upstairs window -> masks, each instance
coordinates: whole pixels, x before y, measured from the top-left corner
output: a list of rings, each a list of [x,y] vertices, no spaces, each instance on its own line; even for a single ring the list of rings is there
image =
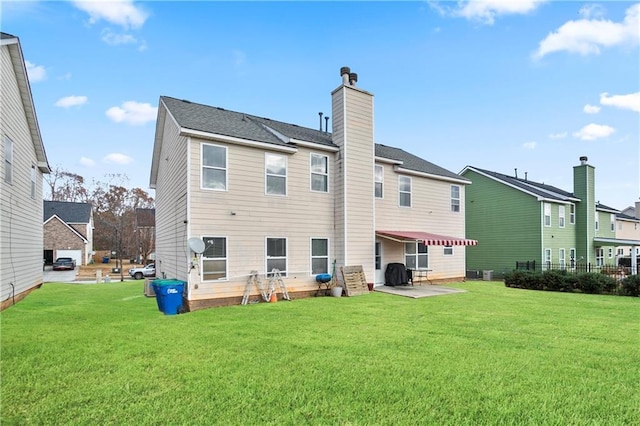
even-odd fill
[[[611,232],[615,232],[615,214],[611,214],[610,217],[610,228]]]
[[[460,210],[460,186],[456,185],[451,185],[451,211],[454,212],[459,212]]]
[[[399,205],[405,207],[411,207],[411,190],[412,182],[410,177],[404,176],[398,176],[399,190]]]
[[[227,246],[225,237],[203,237],[203,241],[205,245],[205,250],[202,254],[202,281],[212,281],[226,279],[227,277]]]
[[[203,189],[208,189],[222,191],[227,191],[227,147],[208,144],[201,144],[201,154],[202,169],[201,184]]]
[[[564,228],[565,226],[565,206],[559,206],[559,226],[560,228]]]
[[[576,205],[572,204],[570,206],[570,224],[575,224],[575,206]]]
[[[30,188],[30,195],[32,199],[36,199],[36,180],[37,176],[36,167],[35,165],[32,165],[31,170],[31,174],[30,179],[31,183]]]
[[[374,190],[376,199],[377,198],[383,198],[383,186],[384,174],[384,170],[382,166],[376,165],[375,168],[375,188]]]
[[[5,170],[5,174],[4,179],[6,183],[11,184],[13,175],[13,141],[9,137],[5,135],[3,139],[4,139],[4,150]]]
[[[595,215],[595,230],[598,231],[599,231],[599,212],[596,212]]]
[[[265,156],[265,179],[266,177],[265,190],[266,194],[271,195],[286,195],[287,180],[287,159],[285,156],[281,155],[267,153]]]
[[[287,268],[287,242],[286,238],[266,238],[266,275],[271,277],[273,268],[280,271],[281,276],[285,277]]]
[[[544,226],[546,227],[550,227],[551,225],[551,205],[548,203],[544,203]]]
[[[328,192],[328,157],[324,155],[316,154],[312,153],[310,157],[310,172],[311,190],[317,192]]]
[[[443,252],[444,256],[451,256],[455,253],[454,252],[453,246],[447,246],[445,245],[443,249],[444,250]]]

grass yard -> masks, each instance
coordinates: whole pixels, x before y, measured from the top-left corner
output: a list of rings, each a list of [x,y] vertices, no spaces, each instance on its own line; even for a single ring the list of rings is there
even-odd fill
[[[454,285],[468,292],[417,300],[379,293],[349,298],[325,297],[211,309],[170,317],[158,312],[154,299],[143,297],[142,281],[101,285],[47,284],[1,314],[1,425],[26,424],[247,424],[388,425],[411,424],[458,425],[470,424],[593,425],[637,425],[640,418],[640,298],[540,292],[506,288],[502,283],[471,282]]]

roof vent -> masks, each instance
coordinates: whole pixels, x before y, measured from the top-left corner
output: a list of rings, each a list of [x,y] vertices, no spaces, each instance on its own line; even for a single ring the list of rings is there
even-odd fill
[[[355,86],[356,82],[358,81],[358,77],[357,73],[350,73],[349,76],[350,85]]]
[[[579,158],[581,165],[586,165],[588,160],[588,157],[586,156],[582,156]]]
[[[341,67],[340,72],[343,82],[343,84],[348,84],[349,82],[350,68],[348,67]]]

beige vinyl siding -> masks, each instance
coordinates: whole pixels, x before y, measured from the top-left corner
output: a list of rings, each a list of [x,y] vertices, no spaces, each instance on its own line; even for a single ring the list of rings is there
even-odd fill
[[[344,156],[341,153],[335,157],[334,177],[333,196],[335,200],[335,208],[333,214],[333,218],[335,226],[335,236],[334,243],[335,247],[334,256],[338,265],[344,265],[345,249],[345,202],[344,204],[345,193],[344,182],[345,178],[344,174],[345,162]],[[333,143],[341,147],[344,145],[344,98],[337,92],[344,89],[337,89],[332,95],[332,133]]]
[[[35,198],[31,198],[31,174],[32,166],[37,164],[37,159],[18,85],[7,47],[3,45],[1,49],[1,97],[2,101],[0,123],[1,168],[0,173],[0,264],[1,302],[43,283],[42,282],[43,238],[42,172],[36,166],[36,190]],[[5,184],[4,179],[5,165],[4,161],[5,135],[13,141],[13,179],[11,184]]]
[[[632,240],[636,240],[640,241],[640,222],[625,220],[616,219],[616,223],[615,238],[620,239]],[[616,248],[622,248],[625,257],[630,255],[631,246],[619,246]],[[619,229],[619,224],[622,224],[622,229]]]
[[[375,230],[420,231],[460,238],[465,238],[465,185],[456,183],[395,172],[393,166],[388,164],[378,163],[384,170],[384,198],[375,200]],[[434,279],[462,278],[465,274],[465,260],[466,248],[462,246],[454,246],[454,256],[444,256],[444,246],[429,246],[429,278]],[[412,177],[412,206],[408,208],[398,206],[398,179],[399,175]],[[383,270],[389,262],[397,262],[404,263],[404,250],[401,243],[391,243],[398,246],[394,249],[385,245],[385,256],[383,260]],[[460,189],[460,212],[451,212],[451,185],[458,185]],[[377,240],[383,242],[383,238]]]
[[[179,136],[177,126],[168,113],[164,125],[164,138],[160,155],[161,165],[158,169],[156,196],[156,267],[158,277],[175,278],[186,281],[188,277],[187,264],[189,257],[186,248],[188,219],[187,210],[187,138]]]
[[[373,128],[373,97],[364,91],[345,89],[346,114],[345,118],[346,136],[346,150],[345,154],[346,180],[345,186],[346,194],[346,232],[347,238],[345,263],[349,265],[362,265],[368,280],[373,282],[374,264],[373,252],[375,239],[374,228],[374,161]]]
[[[262,274],[266,272],[266,237],[287,238],[288,275],[285,279],[288,291],[315,289],[316,285],[310,269],[310,237],[329,238],[331,260],[334,255],[333,211],[334,205],[333,191],[334,155],[329,153],[329,193],[311,192],[310,185],[309,160],[312,149],[301,148],[294,154],[278,154],[287,156],[287,196],[265,195],[265,150],[240,145],[194,139],[190,143],[191,166],[190,177],[190,236],[200,238],[210,236],[227,237],[227,280],[200,282],[200,269],[191,272],[192,300],[237,296],[242,295],[250,271],[255,270]],[[228,191],[200,190],[201,143],[210,143],[227,147],[227,175]]]

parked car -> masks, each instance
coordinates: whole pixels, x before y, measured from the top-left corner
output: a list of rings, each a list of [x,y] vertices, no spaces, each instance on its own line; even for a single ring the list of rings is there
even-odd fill
[[[144,267],[138,268],[133,268],[129,269],[129,275],[134,278],[137,279],[141,279],[144,277],[155,277],[155,264],[149,264]]]
[[[53,264],[53,270],[74,270],[76,266],[76,263],[74,259],[70,257],[61,257],[56,259],[56,260]]]

